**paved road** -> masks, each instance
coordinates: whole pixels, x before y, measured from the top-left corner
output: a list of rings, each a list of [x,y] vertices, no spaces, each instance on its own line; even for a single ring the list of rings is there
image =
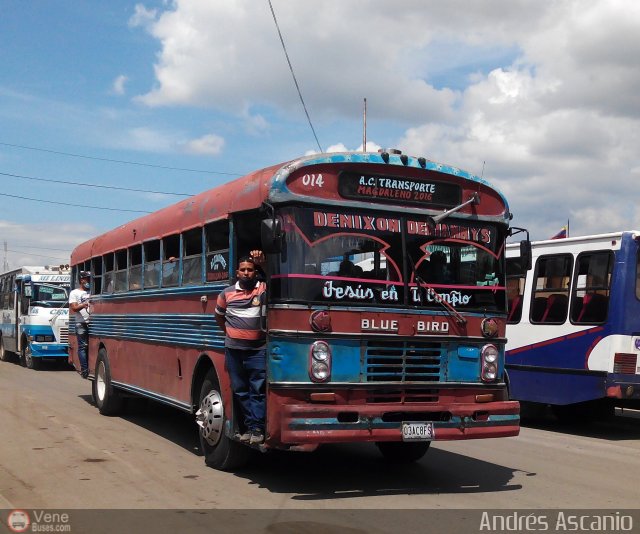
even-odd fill
[[[312,454],[278,453],[259,455],[250,467],[235,475],[206,468],[199,451],[195,426],[188,415],[141,400],[131,402],[124,417],[101,417],[91,401],[90,383],[69,370],[30,371],[12,363],[0,362],[0,508],[145,509],[187,509],[254,508],[276,510],[295,509],[446,509],[598,508],[615,509],[638,508],[637,487],[640,471],[640,418],[618,417],[614,421],[568,432],[551,418],[534,419],[514,438],[436,443],[418,464],[399,467],[382,463],[374,445],[327,446]]]

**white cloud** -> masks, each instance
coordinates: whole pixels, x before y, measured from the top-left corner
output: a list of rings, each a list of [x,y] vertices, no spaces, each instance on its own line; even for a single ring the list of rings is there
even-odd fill
[[[570,218],[573,233],[596,233],[640,225],[640,214],[632,202],[637,190],[635,179],[640,165],[637,149],[640,135],[640,71],[637,67],[640,54],[640,4],[621,0],[560,0],[556,2],[531,2],[524,0],[499,0],[492,2],[397,0],[390,10],[371,0],[352,1],[322,0],[315,3],[277,2],[273,5],[307,106],[316,123],[360,119],[362,97],[367,97],[371,111],[368,121],[402,125],[406,132],[397,139],[385,139],[383,143],[480,174],[502,188],[516,217],[513,223],[529,227],[536,238],[547,238]],[[248,0],[202,2],[193,0],[175,0],[171,7],[159,13],[136,8],[136,18],[162,44],[155,68],[157,84],[138,99],[149,106],[204,106],[248,118],[248,109],[268,109],[277,116],[300,117],[300,105],[268,7]],[[266,132],[268,124],[263,114],[255,114],[255,135]],[[328,149],[343,149],[346,145],[336,144]]]
[[[224,146],[224,139],[218,135],[212,134],[208,134],[199,138],[187,142],[184,146],[186,151],[193,154],[216,155],[220,154]]]
[[[26,265],[57,265],[69,263],[70,252],[79,244],[97,233],[97,229],[90,224],[68,224],[56,222],[56,233],[51,233],[51,224],[20,224],[0,219],[0,233],[3,237],[0,252],[2,256],[2,264],[7,263],[10,270]],[[4,247],[5,241],[7,250],[5,256]]]
[[[119,75],[114,81],[112,85],[112,90],[114,94],[119,95],[123,95],[125,92],[125,85],[128,80],[128,77],[124,75]]]
[[[129,18],[128,25],[131,27],[142,27],[149,28],[155,21],[157,17],[157,9],[147,9],[144,5],[140,4],[136,4],[134,14]]]

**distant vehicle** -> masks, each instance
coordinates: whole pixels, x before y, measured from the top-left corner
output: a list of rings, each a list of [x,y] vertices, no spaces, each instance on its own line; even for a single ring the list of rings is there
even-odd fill
[[[523,277],[517,245],[507,245],[507,287],[509,302],[506,367],[509,376],[511,397],[518,400],[549,404],[560,419],[593,418],[611,414],[615,406],[640,408],[640,231],[625,231],[615,233],[532,242],[534,269]]]
[[[234,280],[238,259],[258,247],[266,253],[267,299],[251,303],[261,307],[267,340],[266,439],[262,449],[312,451],[322,444],[341,442],[374,442],[385,457],[407,463],[423,456],[432,441],[515,436],[519,431],[519,404],[508,399],[503,374],[506,314],[504,245],[511,232],[509,208],[502,194],[486,181],[459,169],[395,152],[314,154],[255,172],[138,219],[79,245],[70,256],[74,279],[80,270],[92,271],[92,308],[89,345],[89,369],[97,406],[104,415],[118,412],[123,395],[138,394],[194,414],[200,428],[201,445],[207,465],[228,470],[240,466],[251,450],[238,440],[239,424],[224,358],[224,336],[213,316],[217,295]],[[74,336],[70,353],[78,367]]]
[[[0,312],[2,316],[0,339],[0,360],[5,361],[8,357],[8,353],[18,353],[22,365],[32,369],[38,369],[43,359],[68,361],[68,299],[70,284],[69,266],[52,267],[48,266],[24,266],[0,275]]]

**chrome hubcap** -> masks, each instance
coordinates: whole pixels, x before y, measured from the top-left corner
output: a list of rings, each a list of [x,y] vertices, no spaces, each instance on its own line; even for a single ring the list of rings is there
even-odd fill
[[[105,375],[105,370],[104,363],[101,361],[98,366],[95,379],[96,381],[96,392],[99,400],[102,401],[104,400],[106,388]]]
[[[213,390],[203,398],[199,409],[196,413],[196,421],[200,428],[200,432],[209,445],[215,446],[219,441],[222,435],[224,418],[224,412],[222,400],[219,392]]]

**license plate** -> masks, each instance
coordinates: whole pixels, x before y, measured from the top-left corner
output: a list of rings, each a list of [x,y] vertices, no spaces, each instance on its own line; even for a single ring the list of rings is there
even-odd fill
[[[402,441],[429,441],[435,439],[435,429],[432,422],[402,422]]]

